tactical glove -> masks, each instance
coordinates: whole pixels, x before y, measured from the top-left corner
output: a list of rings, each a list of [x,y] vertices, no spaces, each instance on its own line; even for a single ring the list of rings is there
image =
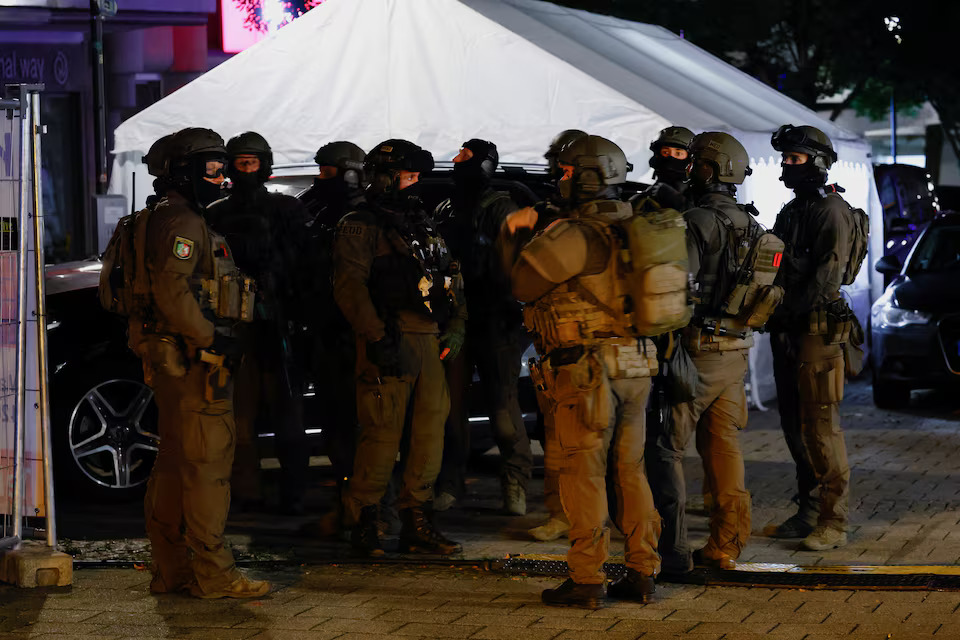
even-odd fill
[[[381,376],[401,376],[401,364],[400,345],[398,340],[393,336],[388,333],[384,337],[377,341],[368,341],[366,347],[366,354],[369,361],[378,368]]]
[[[450,320],[445,332],[440,337],[440,359],[446,361],[451,361],[455,360],[462,348],[465,341],[466,328],[464,319],[459,318],[455,318]]]

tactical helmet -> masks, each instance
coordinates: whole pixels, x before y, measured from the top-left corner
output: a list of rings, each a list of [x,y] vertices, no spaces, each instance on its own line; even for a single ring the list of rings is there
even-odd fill
[[[393,193],[397,171],[425,172],[432,170],[435,165],[431,154],[414,143],[400,139],[389,139],[379,144],[365,155],[363,168],[368,178],[371,182],[370,187],[375,194],[382,195]]]
[[[577,138],[565,145],[560,151],[557,157],[558,165],[573,166],[573,172],[569,180],[560,180],[561,194],[564,198],[587,199],[594,197],[607,187],[624,183],[626,179],[626,175],[632,168],[621,148],[611,141],[600,136],[586,135]]]
[[[157,178],[165,177],[169,175],[170,165],[170,156],[168,152],[171,141],[175,134],[168,134],[155,141],[143,158],[143,163],[147,165],[147,169],[149,174]]]
[[[359,188],[362,181],[364,163],[366,154],[358,145],[347,141],[337,141],[328,143],[319,148],[314,157],[316,164],[320,166],[330,166],[337,167],[338,171],[337,177],[341,179],[353,188]]]
[[[742,144],[729,134],[722,132],[705,132],[695,136],[689,147],[691,160],[700,159],[705,160],[713,164],[715,168],[715,177],[718,182],[730,184],[742,184],[747,176],[752,174],[752,170],[749,166],[749,157]]]
[[[204,128],[186,128],[176,133],[171,137],[168,149],[170,164],[170,187],[202,208],[221,197],[223,169],[226,163],[226,151],[222,137],[212,130]],[[209,169],[211,161],[221,163],[220,169]]]
[[[180,130],[171,136],[168,152],[171,164],[180,164],[190,157],[203,153],[212,153],[226,156],[226,151],[222,137],[211,129],[190,127]]]
[[[788,124],[780,127],[771,137],[771,144],[776,151],[804,153],[809,155],[813,158],[815,166],[822,170],[824,179],[827,171],[838,158],[830,139],[823,131],[811,126],[796,126]]]
[[[659,150],[663,147],[673,147],[688,150],[695,136],[693,132],[685,127],[677,126],[671,126],[661,130],[655,140],[650,144],[650,148],[655,154],[659,154]]]
[[[272,172],[273,156],[271,147],[264,137],[258,133],[252,131],[248,131],[233,137],[226,143],[226,150],[229,162],[228,172],[234,179],[232,162],[238,155],[256,155],[260,161],[260,167],[257,172],[258,178],[263,182],[269,179]]]
[[[557,134],[551,142],[544,156],[548,161],[551,157],[556,158],[562,148],[574,140],[587,136],[588,134],[582,130],[572,129],[568,129]]]

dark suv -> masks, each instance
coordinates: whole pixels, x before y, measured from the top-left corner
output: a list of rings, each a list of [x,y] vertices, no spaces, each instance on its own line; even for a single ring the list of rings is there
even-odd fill
[[[870,332],[873,373],[873,397],[876,405],[885,408],[902,407],[909,402],[911,389],[960,386],[960,228],[960,213],[951,212],[938,215],[923,230],[903,264],[895,255],[886,255],[876,263],[876,271],[892,278],[884,293],[872,306]]]

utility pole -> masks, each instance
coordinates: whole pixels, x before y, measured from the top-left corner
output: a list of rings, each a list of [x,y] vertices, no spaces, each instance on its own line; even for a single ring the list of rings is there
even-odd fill
[[[96,193],[100,195],[105,194],[107,190],[106,111],[104,72],[103,39],[103,18],[115,15],[117,11],[117,5],[116,0],[90,0],[92,43],[92,53],[94,89],[94,127],[96,150]]]

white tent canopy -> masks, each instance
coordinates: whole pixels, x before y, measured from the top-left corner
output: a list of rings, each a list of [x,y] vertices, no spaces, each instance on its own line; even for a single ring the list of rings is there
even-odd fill
[[[255,129],[271,143],[276,163],[309,161],[319,146],[333,140],[351,140],[367,150],[388,137],[408,138],[433,152],[438,161],[452,159],[462,142],[475,136],[496,142],[504,162],[539,163],[551,139],[562,129],[577,128],[617,141],[635,166],[634,179],[648,178],[649,143],[663,127],[674,123],[696,131],[725,130],[741,140],[750,155],[754,171],[739,192],[742,201],[755,201],[767,226],[791,195],[779,181],[779,159],[769,144],[771,132],[784,123],[814,125],[832,138],[840,158],[830,176],[847,188],[847,200],[869,212],[873,221],[873,255],[882,255],[882,219],[869,159],[869,145],[851,133],[663,28],[569,9],[536,0],[328,0],[307,14],[121,124],[115,131],[115,158],[109,191],[131,197],[136,171],[136,207],[140,207],[153,187],[140,158],[157,138],[187,126],[210,127],[226,137]],[[864,319],[871,295],[880,295],[880,280],[866,267],[851,292],[858,315]]]

